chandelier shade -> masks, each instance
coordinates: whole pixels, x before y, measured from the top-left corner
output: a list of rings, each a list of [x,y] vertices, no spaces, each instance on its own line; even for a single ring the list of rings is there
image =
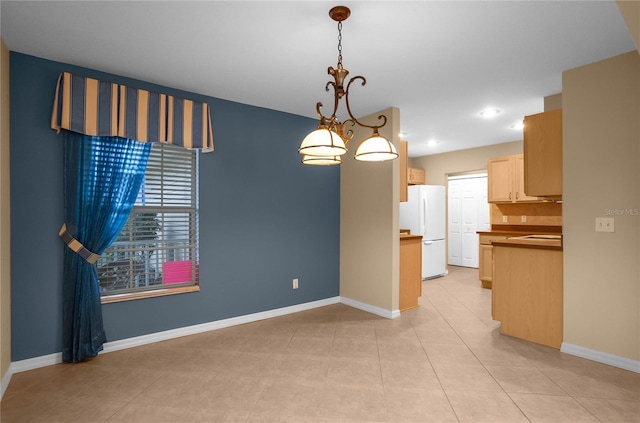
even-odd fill
[[[341,156],[318,156],[302,155],[302,163],[306,165],[320,165],[322,166],[337,165],[341,164]]]
[[[353,81],[358,81],[363,87],[366,83],[366,79],[362,76],[358,75],[346,81],[349,71],[342,66],[342,22],[350,16],[350,10],[344,6],[335,6],[329,12],[330,17],[338,23],[338,62],[336,68],[328,67],[328,74],[333,77],[333,81],[329,81],[325,87],[328,92],[332,86],[334,93],[334,105],[332,114],[328,117],[321,113],[322,103],[318,102],[315,107],[320,122],[317,128],[303,139],[298,150],[302,157],[302,163],[310,165],[334,165],[342,163],[341,156],[347,152],[346,144],[353,138],[354,133],[353,129],[345,130],[345,124],[371,129],[373,133],[370,137],[361,142],[356,150],[355,159],[363,161],[385,161],[397,158],[398,154],[394,145],[387,139],[379,135],[378,130],[386,125],[388,119],[383,115],[378,116],[379,125],[369,125],[361,122],[353,115],[349,105],[349,90]],[[343,122],[339,121],[336,115],[340,101],[344,98],[349,118]]]
[[[398,157],[397,151],[394,145],[390,141],[376,133],[374,135],[360,143],[356,150],[354,159],[361,161],[383,161],[392,160]]]
[[[299,149],[299,153],[304,156],[320,156],[324,157],[331,156],[338,156],[346,153],[347,149],[344,141],[336,132],[332,131],[325,127],[319,126],[317,129],[307,135],[303,140]]]

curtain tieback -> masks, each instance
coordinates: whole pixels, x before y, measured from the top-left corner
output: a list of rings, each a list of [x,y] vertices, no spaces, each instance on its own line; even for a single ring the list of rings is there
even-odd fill
[[[94,253],[89,250],[81,243],[72,236],[68,231],[65,222],[62,226],[59,232],[59,236],[61,239],[68,247],[79,255],[89,263],[94,265],[101,255]]]

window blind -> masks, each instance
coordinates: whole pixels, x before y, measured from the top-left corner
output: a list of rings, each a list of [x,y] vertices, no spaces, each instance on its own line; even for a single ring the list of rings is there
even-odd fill
[[[128,220],[115,242],[106,250],[98,261],[98,274],[102,295],[110,295],[197,284],[199,283],[198,256],[198,156],[196,151],[160,143],[154,143],[150,153],[145,176],[134,207]]]

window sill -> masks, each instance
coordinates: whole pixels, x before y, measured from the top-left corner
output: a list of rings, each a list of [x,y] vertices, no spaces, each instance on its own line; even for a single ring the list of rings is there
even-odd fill
[[[186,286],[173,288],[160,289],[143,292],[130,293],[124,294],[110,295],[101,297],[101,304],[106,304],[110,303],[134,300],[148,298],[194,292],[198,292],[200,289],[199,285],[194,285],[190,286]]]

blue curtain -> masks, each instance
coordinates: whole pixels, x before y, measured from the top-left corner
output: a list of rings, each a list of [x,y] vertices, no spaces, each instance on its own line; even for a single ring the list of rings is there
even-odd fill
[[[102,350],[106,337],[103,326],[99,284],[95,264],[76,251],[90,252],[99,255],[115,240],[126,222],[134,204],[144,176],[151,144],[118,137],[89,136],[64,130],[64,188],[65,208],[64,212],[68,247],[64,252],[63,310],[63,362],[79,362],[95,356]]]

